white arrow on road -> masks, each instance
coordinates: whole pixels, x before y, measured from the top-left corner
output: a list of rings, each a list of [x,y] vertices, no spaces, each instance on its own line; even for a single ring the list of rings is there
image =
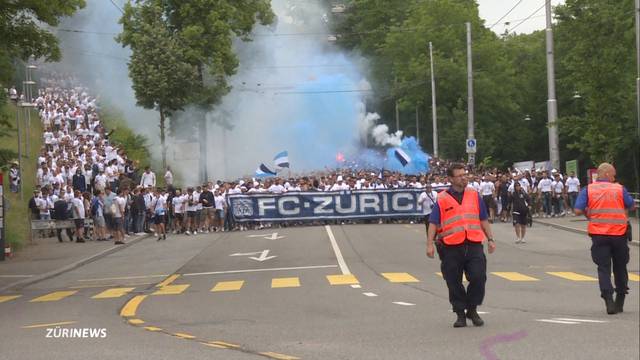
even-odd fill
[[[249,235],[248,237],[251,237],[249,238],[259,237],[270,240],[275,240],[280,239],[286,237],[284,236],[278,236],[278,234],[279,233],[275,232],[271,234]]]
[[[237,253],[231,254],[228,256],[248,256],[260,254],[263,252],[259,251],[258,252],[242,253]]]
[[[261,262],[278,257],[276,256],[268,256],[270,250],[263,250],[259,257],[249,257],[249,259],[255,260]]]

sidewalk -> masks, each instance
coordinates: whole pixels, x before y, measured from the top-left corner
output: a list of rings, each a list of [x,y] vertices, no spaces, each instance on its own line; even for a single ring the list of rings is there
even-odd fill
[[[63,235],[64,243],[58,242],[57,238],[42,238],[36,239],[31,243],[27,243],[23,249],[4,261],[0,261],[0,294],[14,288],[19,288],[57,275],[88,263],[125,248],[149,236],[147,235],[125,237],[125,245],[114,245],[113,241],[101,242],[90,240],[85,243],[69,242],[65,235]]]
[[[568,216],[553,218],[533,218],[533,222],[536,223],[554,227],[559,229],[587,235],[587,227],[588,223],[586,218],[583,216],[576,216],[566,215]],[[632,244],[640,247],[640,226],[636,217],[631,217],[630,220],[632,227],[633,234],[632,237],[633,239]]]

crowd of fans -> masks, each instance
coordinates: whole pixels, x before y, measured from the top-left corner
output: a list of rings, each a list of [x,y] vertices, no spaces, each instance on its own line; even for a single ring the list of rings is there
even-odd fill
[[[193,235],[217,231],[243,230],[275,225],[268,223],[234,224],[228,210],[227,195],[239,194],[267,193],[278,194],[301,191],[350,191],[407,188],[422,190],[419,198],[424,214],[428,215],[439,190],[449,187],[446,170],[450,162],[438,159],[430,159],[430,173],[416,176],[377,170],[372,171],[344,169],[328,170],[290,178],[247,179],[227,182],[219,181],[183,188],[174,186],[172,172],[168,167],[164,176],[166,188],[156,187],[156,174],[148,167],[140,174],[138,164],[128,159],[124,151],[109,141],[109,134],[100,118],[98,100],[72,76],[53,73],[40,81],[42,85],[35,100],[44,129],[42,151],[38,158],[37,185],[29,204],[34,219],[47,220],[52,219],[63,220],[72,219],[75,223],[75,233],[68,229],[67,236],[81,243],[88,239],[103,241],[111,238],[119,245],[130,234],[155,233],[159,240],[166,239],[167,232]],[[513,219],[514,225],[524,225],[534,217],[552,217],[570,214],[581,184],[574,174],[563,175],[556,171],[526,171],[468,169],[468,185],[479,192],[490,212],[490,220],[506,222]],[[418,221],[414,219],[378,221]],[[63,241],[60,229],[57,234],[59,241]]]

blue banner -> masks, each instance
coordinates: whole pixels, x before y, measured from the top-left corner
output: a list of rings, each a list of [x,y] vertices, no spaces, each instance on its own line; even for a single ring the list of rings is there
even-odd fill
[[[286,221],[336,219],[398,218],[414,217],[423,215],[422,206],[417,202],[422,189],[398,189],[396,190],[364,190],[333,192],[292,192],[278,195],[270,194],[230,195],[228,199],[231,213],[235,222],[256,221],[267,221],[271,222]]]

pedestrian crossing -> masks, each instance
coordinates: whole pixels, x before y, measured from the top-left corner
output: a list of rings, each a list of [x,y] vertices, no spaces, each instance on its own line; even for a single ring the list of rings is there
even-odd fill
[[[110,287],[106,289],[86,288],[74,290],[59,290],[28,299],[28,303],[42,303],[62,301],[75,295],[81,296],[90,292],[89,297],[95,300],[116,299],[124,297],[135,291],[137,287],[129,286],[125,287],[121,286],[113,287],[96,285],[96,287]],[[518,283],[536,283],[553,280],[578,283],[587,283],[596,282],[597,278],[592,276],[575,272],[547,272],[536,274],[524,274],[519,272],[498,271],[487,274],[494,277],[495,281],[499,280]],[[162,296],[179,295],[187,292],[192,284],[174,284],[173,282],[178,279],[179,275],[173,275],[157,285],[151,294],[153,296]],[[380,278],[392,284],[408,284],[434,281],[427,276],[419,276],[405,272],[386,272],[379,274]],[[215,282],[208,292],[214,293],[237,292],[246,288],[247,281],[242,278]],[[270,282],[270,289],[299,288],[305,286],[305,280],[311,280],[293,276],[287,277],[272,278]],[[360,285],[360,281],[355,274],[337,274],[335,275],[324,275],[327,285],[331,286]],[[23,294],[0,295],[0,304],[9,303],[17,299],[28,297]],[[640,275],[636,273],[629,273],[630,282],[640,282]],[[442,278],[442,273],[436,272],[432,276]],[[144,285],[139,291],[146,289],[149,285]],[[251,281],[251,285],[255,285],[255,281]],[[466,278],[462,279],[467,282]]]

